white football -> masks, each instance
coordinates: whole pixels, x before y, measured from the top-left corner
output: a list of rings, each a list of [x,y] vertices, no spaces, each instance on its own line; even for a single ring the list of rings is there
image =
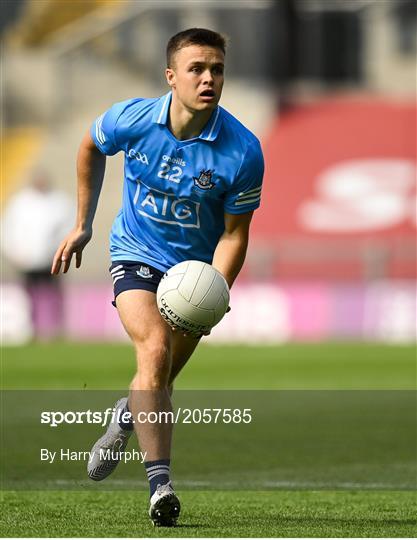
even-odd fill
[[[159,284],[157,291],[157,304],[162,317],[170,324],[192,335],[198,335],[210,331],[212,327],[219,323],[225,314],[229,304],[229,287],[223,275],[212,266],[204,262],[193,260],[188,260],[175,265],[166,272]]]

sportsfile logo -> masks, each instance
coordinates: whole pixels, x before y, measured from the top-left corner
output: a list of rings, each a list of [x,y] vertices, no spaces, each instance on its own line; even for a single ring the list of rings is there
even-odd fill
[[[142,164],[149,165],[149,163],[147,155],[144,153],[130,149],[128,155],[131,158],[133,158],[142,163]]]
[[[186,228],[200,228],[199,213],[200,203],[184,198],[177,198],[173,193],[166,193],[156,189],[148,187],[142,182],[138,181],[137,189],[133,201],[139,214],[145,218],[170,225],[180,226]]]
[[[231,407],[225,408],[221,407],[199,408],[178,407],[175,411],[139,411],[135,416],[128,412],[123,412],[114,408],[108,408],[104,410],[90,410],[92,409],[77,411],[67,410],[41,411],[40,422],[50,428],[55,428],[67,425],[80,424],[99,424],[103,427],[111,422],[112,424],[122,422],[136,424],[178,424],[221,423],[243,423],[247,424],[252,422],[252,408]],[[146,452],[140,454],[146,457]],[[112,449],[116,452],[116,447]]]

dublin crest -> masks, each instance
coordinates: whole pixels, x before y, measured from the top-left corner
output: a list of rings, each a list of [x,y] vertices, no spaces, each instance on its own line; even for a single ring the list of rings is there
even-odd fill
[[[199,176],[200,177],[193,177],[194,182],[195,186],[196,186],[204,190],[212,189],[211,188],[215,185],[212,181],[213,170],[201,170]]]

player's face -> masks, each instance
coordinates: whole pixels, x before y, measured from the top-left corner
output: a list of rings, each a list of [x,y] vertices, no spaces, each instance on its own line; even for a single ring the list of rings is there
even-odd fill
[[[207,46],[191,45],[181,49],[174,55],[172,67],[166,70],[166,75],[168,83],[171,87],[175,96],[183,106],[189,110],[196,111],[213,110],[217,105],[221,96],[224,79],[224,53],[219,49]]]

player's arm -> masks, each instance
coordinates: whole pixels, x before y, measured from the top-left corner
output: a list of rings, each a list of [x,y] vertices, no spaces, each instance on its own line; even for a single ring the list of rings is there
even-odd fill
[[[225,212],[224,216],[225,226],[225,230],[220,238],[215,250],[213,257],[212,265],[224,276],[230,288],[238,275],[243,265],[245,258],[248,245],[249,229],[253,211],[236,215]],[[211,332],[207,332],[202,335],[209,335]],[[187,332],[182,334],[187,337]],[[172,330],[176,330],[174,326]]]
[[[222,273],[230,287],[231,287],[242,267],[245,259],[248,245],[250,223],[253,215],[253,211],[242,214],[233,214],[225,213],[224,217],[225,223],[225,230],[218,243],[213,258],[213,266]]]
[[[82,254],[83,249],[90,240],[92,236],[92,226],[102,185],[105,170],[106,156],[101,153],[96,146],[89,132],[87,132],[82,141],[78,152],[77,161],[77,171],[78,203],[77,217],[75,227],[64,239],[61,243],[55,254],[51,270],[51,274],[59,274],[62,264],[64,274],[68,271],[74,253],[76,258],[76,267],[79,268],[81,264]]]

